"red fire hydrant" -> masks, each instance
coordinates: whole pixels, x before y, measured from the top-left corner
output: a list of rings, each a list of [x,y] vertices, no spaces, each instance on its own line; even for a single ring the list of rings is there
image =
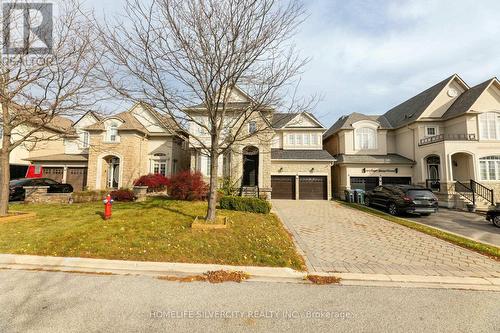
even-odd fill
[[[103,199],[104,207],[104,220],[107,220],[111,218],[112,212],[112,204],[114,200],[111,197],[109,193],[104,201]]]

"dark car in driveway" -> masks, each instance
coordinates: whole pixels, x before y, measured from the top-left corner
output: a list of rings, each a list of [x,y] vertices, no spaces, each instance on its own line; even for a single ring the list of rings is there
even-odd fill
[[[366,206],[374,206],[385,209],[392,215],[397,215],[403,213],[419,214],[425,216],[427,216],[438,211],[438,200],[431,190],[423,187],[411,185],[382,185],[366,193],[365,202]]]
[[[9,182],[10,192],[9,197],[9,201],[21,201],[25,199],[25,191],[24,187],[29,186],[48,186],[47,193],[69,193],[73,192],[73,187],[69,184],[63,184],[48,178],[23,178],[21,179],[13,180]]]
[[[486,220],[487,220],[493,223],[495,226],[500,227],[500,204],[497,204],[496,207],[489,210],[488,211],[486,215]]]

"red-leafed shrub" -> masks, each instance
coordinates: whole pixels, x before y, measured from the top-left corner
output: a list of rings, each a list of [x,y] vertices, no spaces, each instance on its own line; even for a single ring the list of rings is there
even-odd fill
[[[187,200],[191,201],[198,200],[203,200],[207,195],[208,189],[208,185],[204,182],[202,174],[198,172],[193,173],[189,171],[181,171],[170,178],[169,192],[171,197],[178,200]]]
[[[144,175],[135,181],[134,180],[134,185],[137,186],[147,186],[148,188],[148,192],[158,192],[163,191],[168,187],[170,182],[168,178],[160,174],[147,174],[149,175]]]
[[[128,189],[120,189],[118,190],[112,191],[110,194],[112,199],[115,201],[122,202],[131,202],[135,200],[135,197],[134,192]]]

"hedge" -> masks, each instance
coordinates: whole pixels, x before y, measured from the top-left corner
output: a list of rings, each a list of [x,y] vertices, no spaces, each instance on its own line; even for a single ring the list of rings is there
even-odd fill
[[[249,197],[226,196],[220,197],[220,207],[221,209],[241,211],[252,212],[257,213],[268,214],[271,209],[271,204],[267,201],[262,199]]]

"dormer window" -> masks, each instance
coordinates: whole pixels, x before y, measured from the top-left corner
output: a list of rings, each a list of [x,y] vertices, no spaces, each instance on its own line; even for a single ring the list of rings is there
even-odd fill
[[[363,127],[355,130],[356,146],[357,149],[362,150],[377,149],[377,147],[376,130],[372,128],[367,127]]]

